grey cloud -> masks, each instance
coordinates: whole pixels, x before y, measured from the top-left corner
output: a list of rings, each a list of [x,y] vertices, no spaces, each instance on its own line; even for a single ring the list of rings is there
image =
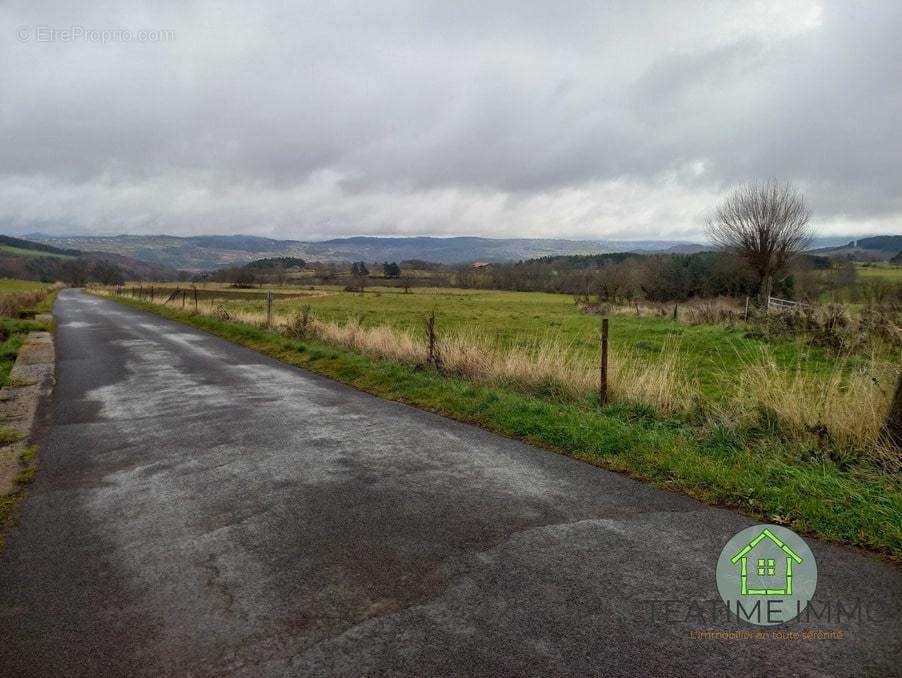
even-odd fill
[[[902,111],[902,6],[894,3],[778,3],[750,8],[744,3],[459,2],[301,3],[266,9],[221,2],[149,2],[140,10],[103,3],[32,3],[19,0],[0,7],[0,210],[0,221],[21,232],[55,223],[83,231],[243,232],[306,237],[378,232],[603,237],[698,236],[703,214],[721,191],[744,179],[779,175],[803,185],[820,224],[852,231],[895,230],[902,210],[902,143],[896,130]],[[16,27],[37,25],[173,29],[175,41],[157,44],[23,43],[15,38]]]

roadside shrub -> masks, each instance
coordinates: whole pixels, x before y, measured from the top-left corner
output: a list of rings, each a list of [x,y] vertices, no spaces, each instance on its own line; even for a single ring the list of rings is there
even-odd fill
[[[853,314],[847,306],[832,303],[819,306],[805,306],[794,310],[766,314],[759,322],[765,336],[786,336],[803,338],[811,345],[827,349],[838,355],[845,355],[853,352],[870,354],[875,352],[898,351],[902,346],[902,329],[899,325],[899,312],[888,306],[865,306]]]
[[[303,310],[292,316],[284,327],[284,334],[289,337],[299,339],[307,338],[310,332],[312,319],[311,314],[311,308],[309,304],[304,306]]]

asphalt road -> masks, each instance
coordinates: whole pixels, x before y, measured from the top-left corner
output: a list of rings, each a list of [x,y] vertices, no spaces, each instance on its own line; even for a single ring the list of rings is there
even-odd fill
[[[752,521],[643,483],[396,403],[381,400],[171,322],[67,290],[58,298],[57,388],[43,412],[39,471],[0,559],[0,674],[5,675],[453,675],[899,675],[902,645],[898,613],[902,578],[893,565],[809,539],[820,571],[816,603],[861,603],[861,619],[815,619],[787,629],[843,631],[844,639],[697,639],[702,630],[757,631],[741,621],[712,623],[689,604],[718,601],[713,569],[725,541]]]

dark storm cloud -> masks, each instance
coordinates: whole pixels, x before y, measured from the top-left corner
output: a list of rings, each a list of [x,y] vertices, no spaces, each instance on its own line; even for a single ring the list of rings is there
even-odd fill
[[[896,130],[902,109],[902,6],[898,3],[694,3],[500,2],[418,2],[298,3],[266,10],[222,2],[145,2],[140,10],[103,3],[8,2],[0,11],[0,220],[23,232],[56,223],[71,231],[253,232],[295,237],[325,237],[363,232],[606,237],[698,236],[703,215],[722,192],[737,181],[770,176],[792,179],[804,187],[822,229],[846,232],[899,231],[902,143]],[[40,27],[172,30],[172,39],[144,42],[40,41],[35,32]]]

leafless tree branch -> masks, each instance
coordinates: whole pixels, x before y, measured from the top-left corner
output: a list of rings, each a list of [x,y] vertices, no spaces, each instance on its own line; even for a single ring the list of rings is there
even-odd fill
[[[707,235],[714,244],[722,248],[736,252],[747,261],[758,277],[763,293],[769,293],[773,277],[786,269],[793,259],[810,245],[812,233],[809,226],[810,214],[803,195],[791,184],[771,179],[761,183],[749,183],[735,189],[717,208],[707,224]]]

